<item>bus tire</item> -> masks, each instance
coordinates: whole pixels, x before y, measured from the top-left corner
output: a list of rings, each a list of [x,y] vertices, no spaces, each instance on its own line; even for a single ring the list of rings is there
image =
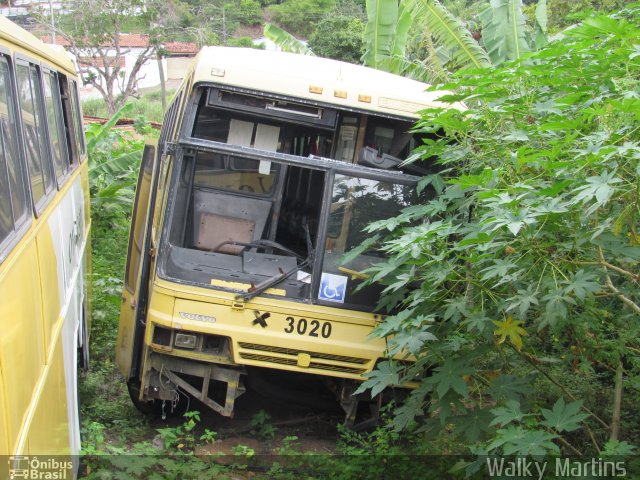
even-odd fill
[[[135,407],[142,413],[148,415],[153,415],[158,413],[158,408],[155,401],[146,401],[140,400],[140,382],[134,379],[127,381],[127,389],[131,400]]]

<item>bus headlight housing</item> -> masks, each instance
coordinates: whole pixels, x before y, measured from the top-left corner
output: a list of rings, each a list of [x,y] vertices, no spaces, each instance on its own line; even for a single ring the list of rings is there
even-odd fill
[[[188,349],[195,349],[197,344],[197,336],[193,334],[180,333],[176,333],[174,343],[175,347],[179,348]]]

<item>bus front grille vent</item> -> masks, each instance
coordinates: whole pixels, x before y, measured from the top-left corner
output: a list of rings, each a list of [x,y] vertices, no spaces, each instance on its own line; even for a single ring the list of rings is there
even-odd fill
[[[250,351],[240,351],[239,354],[242,359],[255,361],[259,361],[290,366],[297,366],[298,354],[303,353],[310,355],[312,360],[308,368],[336,372],[359,375],[368,371],[369,369],[366,365],[370,360],[363,358],[337,355],[271,346],[243,342],[239,342],[238,346],[243,350],[252,350]]]

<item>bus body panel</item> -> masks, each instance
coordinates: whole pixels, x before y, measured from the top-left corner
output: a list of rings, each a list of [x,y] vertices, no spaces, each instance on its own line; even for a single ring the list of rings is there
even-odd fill
[[[343,364],[343,373],[354,378],[372,369],[377,359],[384,356],[385,342],[379,338],[369,338],[371,326],[354,324],[348,315],[342,314],[329,319],[320,314],[311,306],[304,311],[294,313],[289,309],[281,309],[266,305],[258,310],[250,307],[240,310],[210,302],[196,302],[179,299],[175,300],[172,327],[179,331],[185,330],[229,337],[232,341],[231,350],[234,362],[240,365],[253,365],[278,364],[284,369],[302,372],[314,371],[332,375],[330,365],[335,363],[337,373],[339,364]],[[321,361],[314,367],[283,363],[278,360],[292,359],[298,352],[324,352],[329,345],[334,361],[324,354]],[[263,326],[255,322],[256,317],[267,312],[270,314]],[[342,363],[337,357],[345,357]],[[199,320],[208,317],[213,320]],[[286,349],[287,353],[277,352]],[[312,353],[312,360],[317,357]]]
[[[62,346],[59,331],[49,359],[49,363],[46,369],[44,382],[42,386],[42,390],[39,394],[38,403],[30,425],[26,446],[26,452],[30,455],[51,455],[51,451],[61,455],[71,454],[68,424],[67,397],[65,386],[65,367],[62,356]],[[49,432],[46,436],[43,432]]]
[[[3,374],[2,373],[2,362],[0,357],[0,454],[5,452],[9,452],[9,445],[7,437],[8,433],[7,425],[8,425],[7,417],[8,413],[5,402]]]
[[[4,368],[4,375],[10,451],[19,454],[23,453],[26,416],[32,406],[37,383],[44,370],[44,363],[41,296],[36,243],[33,239],[33,232],[30,232],[0,267],[0,332],[0,362]]]
[[[49,429],[56,418],[63,418],[66,431],[58,446],[64,444],[64,450],[51,450],[62,453],[78,453],[80,447],[77,396],[77,350],[78,332],[84,296],[84,259],[90,231],[84,220],[84,200],[79,172],[76,171],[59,197],[53,201],[41,219],[21,240],[22,248],[16,248],[0,268],[0,328],[3,334],[0,338],[2,364],[18,357],[22,361],[7,363],[13,367],[6,373],[6,392],[13,392],[7,398],[10,423],[11,452],[22,453],[27,446],[27,436],[40,435],[47,439]],[[38,424],[32,423],[39,416],[45,419]],[[50,402],[47,397],[59,399]]]

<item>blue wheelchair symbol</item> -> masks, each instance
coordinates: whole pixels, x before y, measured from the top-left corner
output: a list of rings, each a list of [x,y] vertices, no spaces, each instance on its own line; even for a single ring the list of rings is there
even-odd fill
[[[344,303],[348,277],[323,272],[321,279],[320,287],[318,296],[319,300],[323,300],[340,303]]]

